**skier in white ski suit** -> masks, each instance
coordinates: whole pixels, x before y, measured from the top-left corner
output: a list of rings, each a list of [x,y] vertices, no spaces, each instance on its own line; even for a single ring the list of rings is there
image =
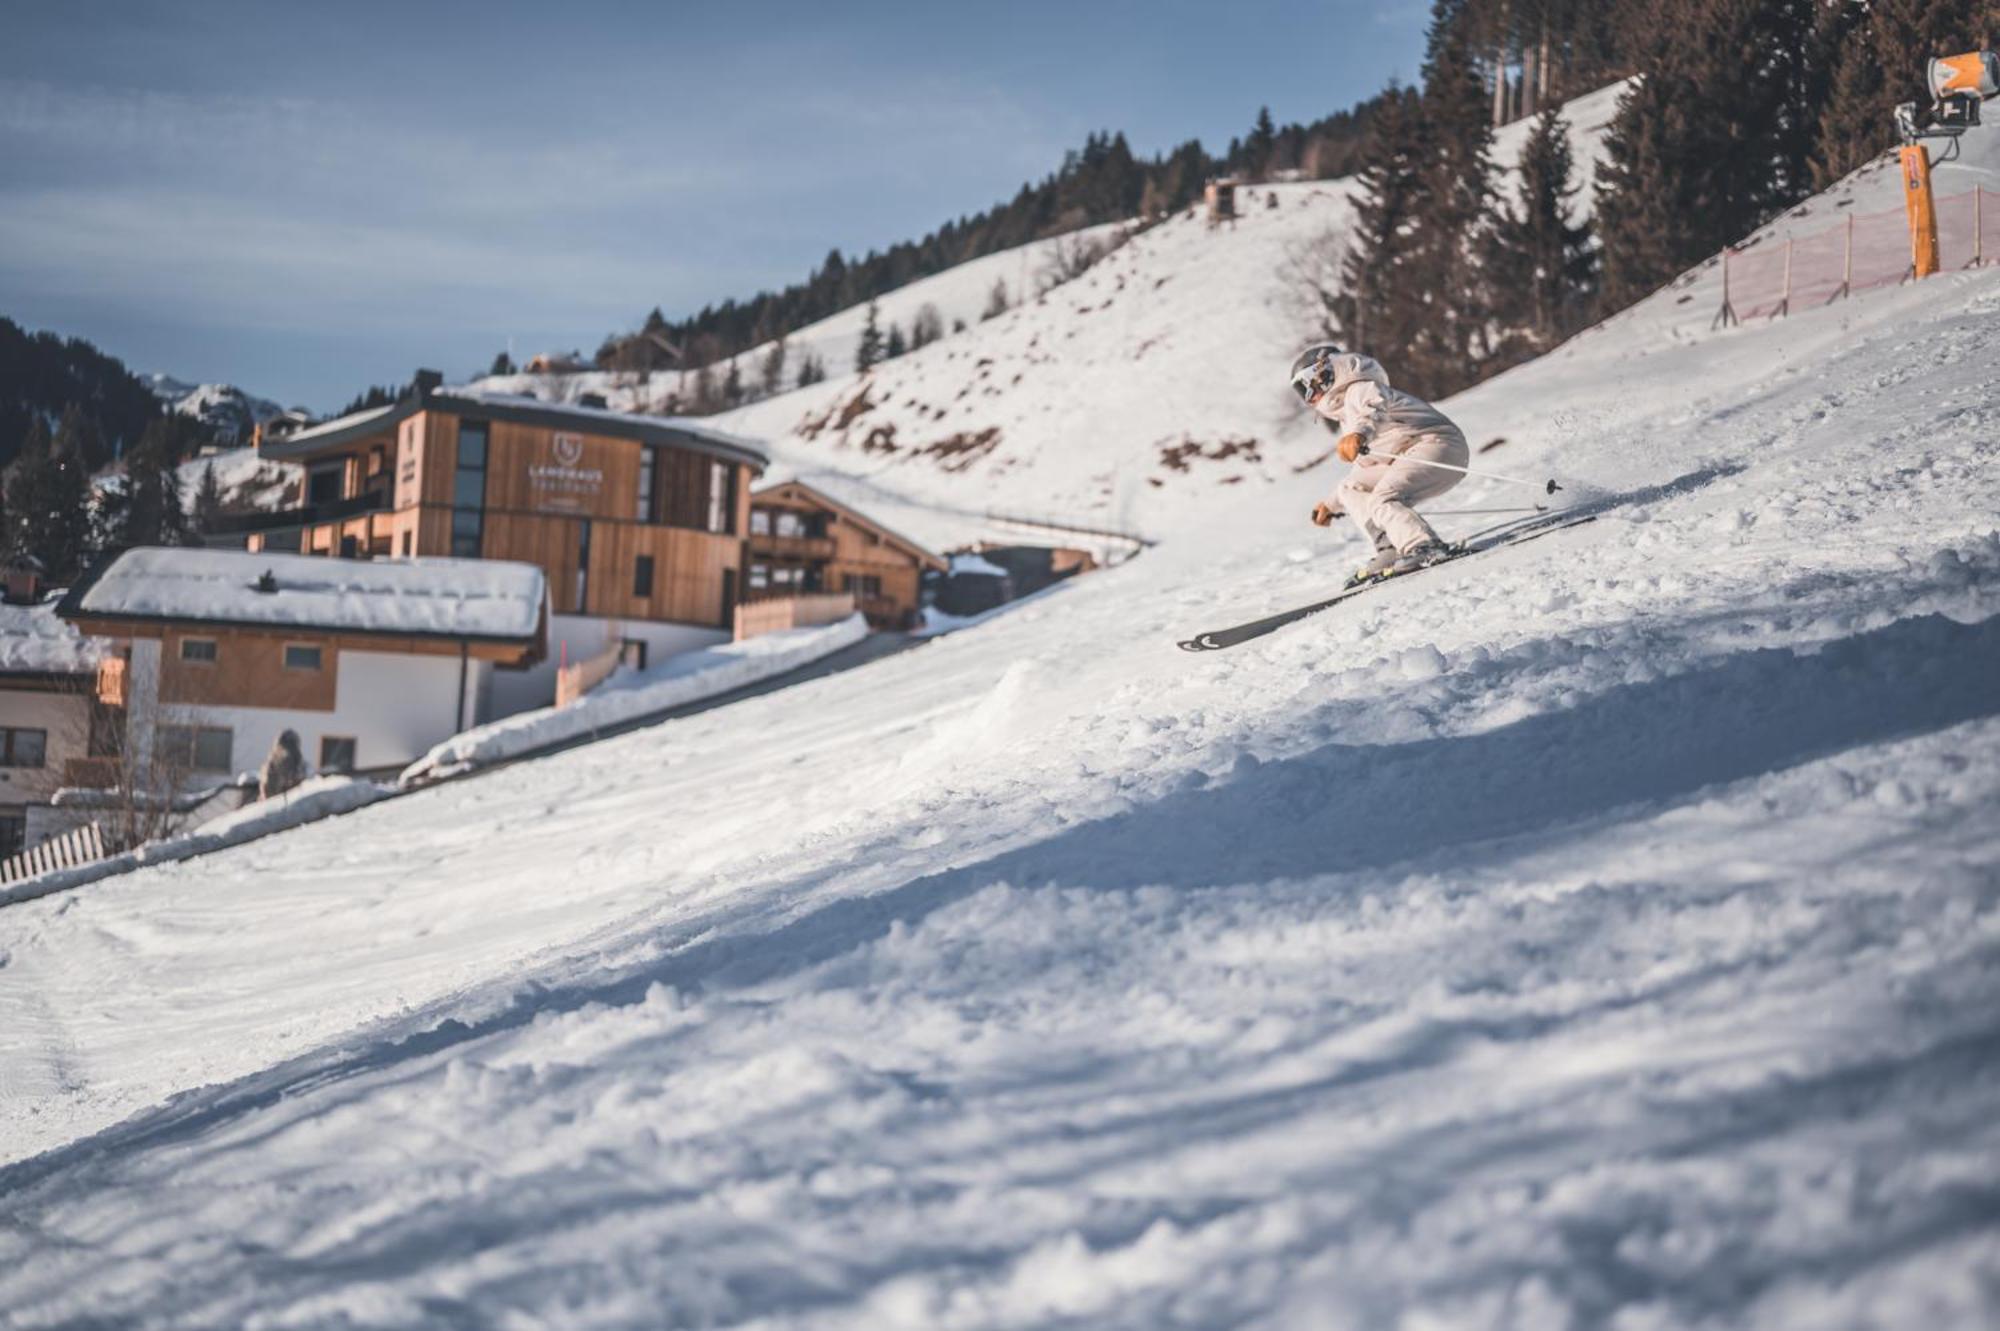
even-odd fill
[[[1445,548],[1433,529],[1409,505],[1444,494],[1462,479],[1461,473],[1421,464],[1432,461],[1462,468],[1469,462],[1469,448],[1461,430],[1430,403],[1391,387],[1385,369],[1372,358],[1325,344],[1309,348],[1294,362],[1293,386],[1318,414],[1339,429],[1338,455],[1354,466],[1312,513],[1313,524],[1324,527],[1344,513],[1355,523],[1375,553],[1357,577],[1421,565],[1443,554]]]

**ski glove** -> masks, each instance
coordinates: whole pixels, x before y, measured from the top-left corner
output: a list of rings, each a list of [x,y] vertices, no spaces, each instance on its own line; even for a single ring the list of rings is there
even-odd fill
[[[1337,454],[1343,461],[1351,463],[1368,450],[1361,436],[1355,433],[1350,433],[1345,435],[1337,443]]]
[[[1324,502],[1317,504],[1312,512],[1311,519],[1314,525],[1321,527],[1329,526],[1333,520],[1341,516],[1341,511]]]

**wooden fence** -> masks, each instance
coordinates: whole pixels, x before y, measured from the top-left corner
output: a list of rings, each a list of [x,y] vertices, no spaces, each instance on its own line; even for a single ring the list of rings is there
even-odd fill
[[[735,638],[739,641],[766,633],[799,627],[817,626],[837,622],[854,613],[856,608],[855,597],[851,592],[779,596],[742,602],[735,607]]]
[[[55,870],[74,867],[104,858],[106,854],[103,836],[97,824],[87,823],[0,862],[0,884],[11,883]]]
[[[624,643],[614,641],[595,656],[585,660],[558,668],[555,704],[558,708],[568,707],[594,688],[616,670],[624,656]]]

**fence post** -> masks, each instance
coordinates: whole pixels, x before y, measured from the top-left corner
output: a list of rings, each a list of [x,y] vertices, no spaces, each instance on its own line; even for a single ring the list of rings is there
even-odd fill
[[[1841,298],[1851,297],[1854,218],[1851,212],[1845,219],[1845,231],[1843,269],[1843,280],[1840,288],[1836,295]]]
[[[1771,316],[1772,320],[1783,315],[1788,315],[1792,286],[1793,239],[1788,235],[1785,246],[1783,287],[1780,303]]]
[[[1738,321],[1731,302],[1730,279],[1730,259],[1734,252],[1733,247],[1725,246],[1722,255],[1722,305],[1711,325],[1711,330],[1731,326]]]
[[[1974,245],[1973,256],[1967,267],[1983,267],[1983,187],[1975,186],[1974,193]]]

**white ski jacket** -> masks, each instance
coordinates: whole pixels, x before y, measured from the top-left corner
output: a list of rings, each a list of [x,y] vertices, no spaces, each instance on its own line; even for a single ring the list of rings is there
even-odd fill
[[[1428,402],[1391,387],[1385,369],[1372,358],[1348,352],[1335,358],[1333,388],[1316,406],[1321,415],[1338,425],[1341,434],[1356,433],[1369,448],[1370,454],[1358,460],[1360,465],[1367,465],[1371,457],[1393,458],[1424,438],[1440,436],[1464,445],[1464,437],[1458,427]]]

